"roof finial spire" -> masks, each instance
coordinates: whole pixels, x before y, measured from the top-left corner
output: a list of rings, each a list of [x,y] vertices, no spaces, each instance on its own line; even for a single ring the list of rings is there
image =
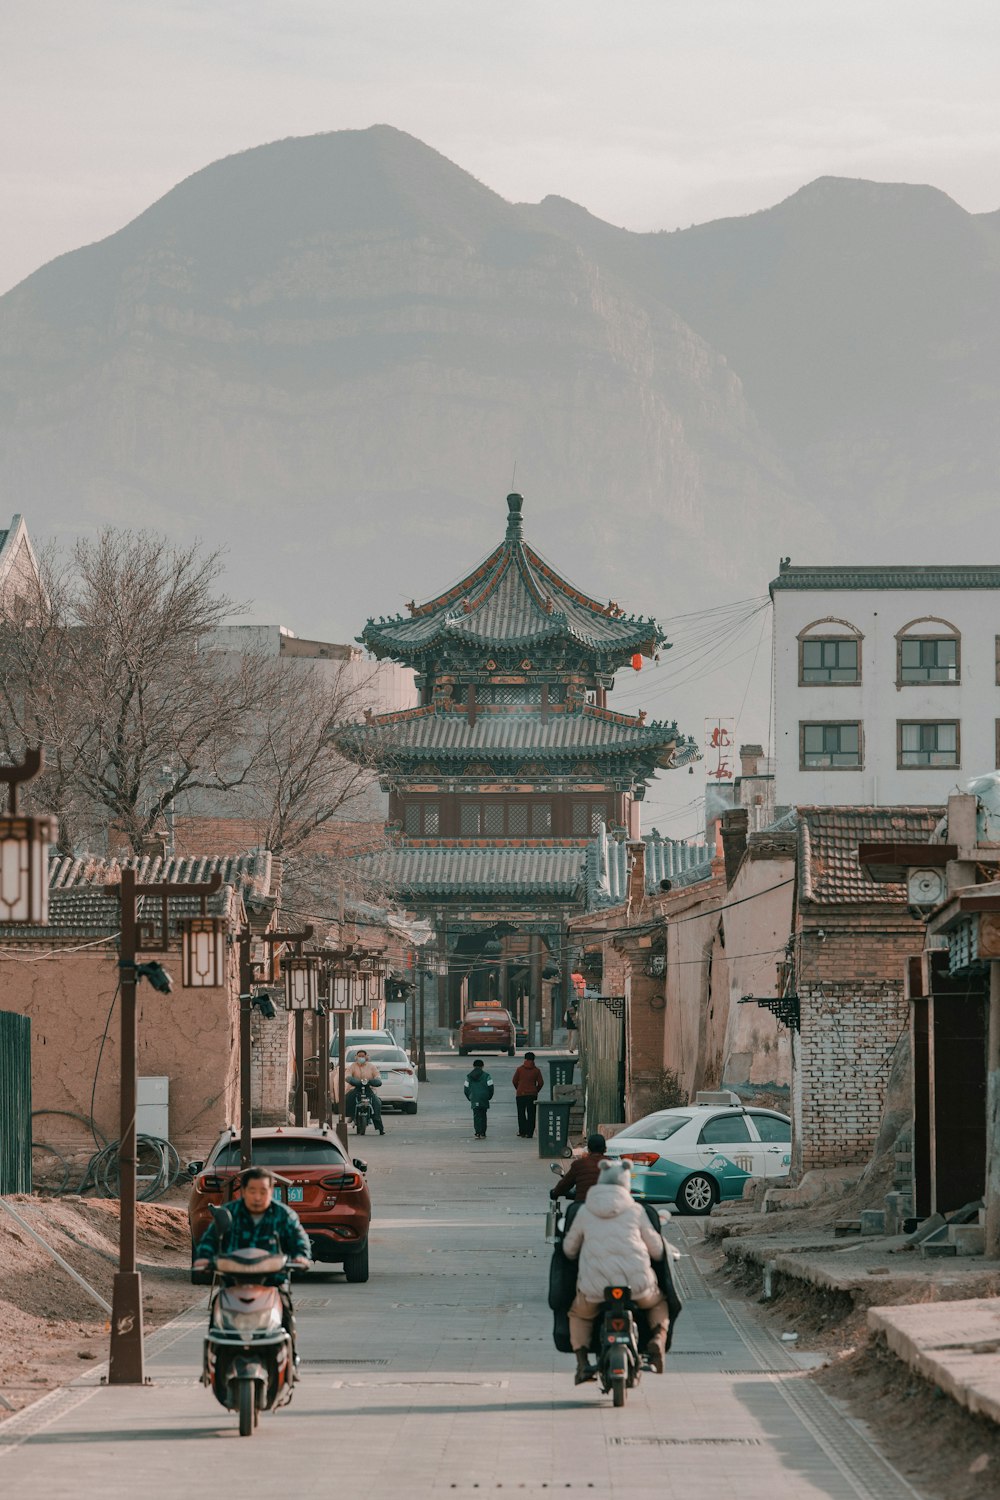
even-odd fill
[[[515,537],[519,538],[522,534],[521,513],[523,502],[523,497],[515,492],[507,495],[507,502],[509,514],[507,529],[507,536],[511,538]]]

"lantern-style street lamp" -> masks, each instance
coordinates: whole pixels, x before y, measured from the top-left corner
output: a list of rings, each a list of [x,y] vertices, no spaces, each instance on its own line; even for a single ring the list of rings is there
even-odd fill
[[[182,951],[182,983],[187,988],[220,988],[226,983],[226,944],[227,922],[223,917],[200,915],[180,919]]]
[[[318,975],[316,961],[311,955],[294,955],[281,959],[285,980],[286,1005],[288,1010],[300,1012],[316,1009],[318,1004]]]
[[[40,749],[26,751],[23,765],[0,768],[0,781],[6,781],[9,792],[8,812],[0,817],[0,925],[46,925],[48,921],[48,848],[57,838],[56,820],[47,815],[28,815],[19,813],[17,807],[18,784],[36,777],[44,766],[44,755]]]

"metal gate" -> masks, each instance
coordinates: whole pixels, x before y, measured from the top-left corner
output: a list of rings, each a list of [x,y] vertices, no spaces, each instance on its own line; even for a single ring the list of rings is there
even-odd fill
[[[584,997],[578,1005],[578,1025],[582,1070],[585,1089],[585,1118],[587,1133],[595,1131],[599,1124],[624,1121],[624,1000],[617,998],[598,998]]]
[[[30,1019],[23,1015],[0,1011],[0,1195],[31,1193],[31,1112]]]

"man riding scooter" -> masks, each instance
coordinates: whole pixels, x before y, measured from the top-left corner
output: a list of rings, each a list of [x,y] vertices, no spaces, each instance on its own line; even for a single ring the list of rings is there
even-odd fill
[[[354,1120],[358,1089],[366,1083],[371,1085],[369,1093],[374,1123],[380,1135],[385,1134],[382,1118],[381,1102],[377,1093],[377,1087],[382,1083],[380,1071],[374,1062],[369,1061],[365,1048],[359,1048],[346,1072],[346,1082],[351,1091],[348,1095],[346,1103],[346,1115],[348,1120]]]
[[[286,1256],[290,1269],[305,1269],[311,1261],[311,1245],[300,1221],[294,1211],[273,1199],[274,1177],[265,1167],[251,1166],[241,1176],[242,1197],[228,1205],[230,1220],[229,1228],[221,1237],[215,1222],[210,1223],[196,1246],[192,1270],[198,1272],[208,1270],[217,1258],[238,1249],[255,1248]],[[295,1335],[294,1318],[286,1274],[264,1280],[266,1284],[279,1286],[284,1313],[283,1322],[291,1335],[294,1350]]]

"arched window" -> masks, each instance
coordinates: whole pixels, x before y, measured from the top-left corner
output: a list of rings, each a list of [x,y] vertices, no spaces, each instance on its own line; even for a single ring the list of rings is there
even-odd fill
[[[863,638],[861,632],[849,622],[835,617],[828,617],[811,623],[798,634],[799,686],[830,686],[859,684],[862,679],[861,646]]]
[[[960,682],[960,632],[952,623],[938,617],[921,617],[910,622],[897,633],[897,686],[936,684],[951,685]]]

